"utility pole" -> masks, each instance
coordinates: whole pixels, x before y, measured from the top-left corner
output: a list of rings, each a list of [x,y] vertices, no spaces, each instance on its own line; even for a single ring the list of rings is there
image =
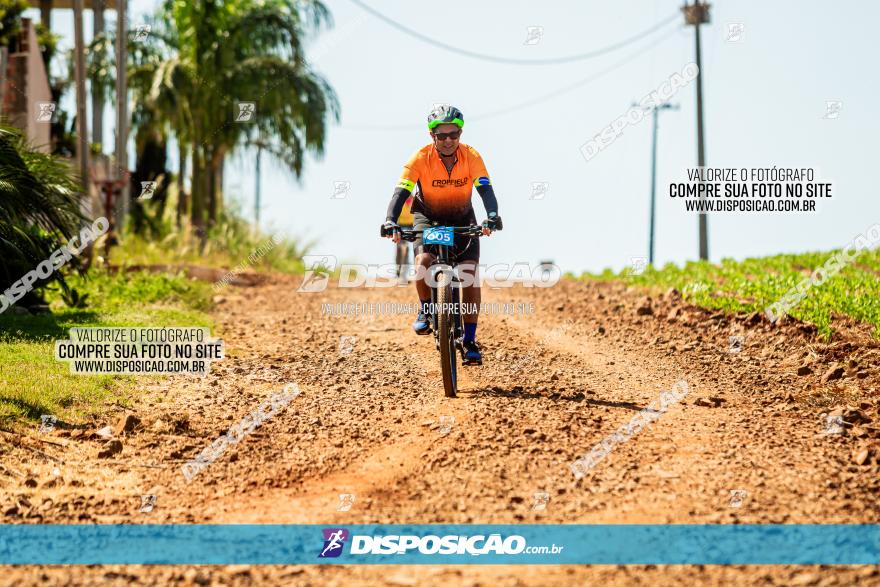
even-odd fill
[[[698,68],[698,73],[696,79],[697,132],[698,148],[698,167],[705,167],[702,87],[703,67],[702,69],[701,53],[700,24],[710,23],[709,12],[710,5],[696,0],[690,5],[685,0],[685,4],[682,8],[685,18],[686,24],[693,25],[695,29],[696,51],[696,64]],[[702,211],[699,215],[699,252],[701,260],[708,260],[708,239],[707,216]]]
[[[117,67],[116,84],[116,127],[115,166],[120,179],[128,177],[128,159],[127,150],[128,128],[127,95],[127,17],[126,12],[127,0],[116,0],[117,21],[116,40],[116,63]],[[126,181],[121,189],[118,210],[118,216],[120,227],[126,215],[129,207],[130,189],[130,182]]]
[[[51,30],[51,12],[53,8],[53,0],[39,0],[40,15],[40,19],[41,23],[47,30]]]
[[[256,162],[255,209],[255,232],[259,231],[261,199],[261,162],[263,145],[262,141],[258,144]]]
[[[651,184],[649,226],[649,264],[654,265],[655,221],[656,181],[656,161],[658,126],[658,110],[678,110],[679,106],[668,103],[662,103],[645,109],[650,111],[652,115],[652,141],[651,164]],[[640,104],[634,102],[631,107],[640,108]]]
[[[257,146],[255,177],[255,191],[254,214],[254,233],[258,235],[259,231],[261,204],[261,162],[263,149],[267,147],[268,143],[263,136],[261,130],[258,138],[252,144]]]
[[[655,239],[655,213],[656,191],[656,158],[657,146],[658,124],[658,110],[678,110],[678,105],[674,105],[667,103],[652,107],[652,122],[653,126],[652,137],[652,153],[651,157],[652,161],[652,166],[650,212],[649,243],[649,262],[653,267],[654,261]]]
[[[103,127],[104,97],[103,92],[94,87],[91,88],[92,102],[92,141],[100,146],[103,154]],[[105,0],[92,0],[93,22],[93,40],[105,32],[104,10],[105,6]]]
[[[73,6],[74,10],[74,37],[75,44],[74,51],[76,118],[76,129],[78,141],[77,146],[77,155],[80,177],[84,194],[89,194],[91,191],[88,160],[89,156],[88,125],[86,117],[85,72],[83,18],[83,0],[74,0]],[[92,215],[96,218],[99,212],[93,199]]]

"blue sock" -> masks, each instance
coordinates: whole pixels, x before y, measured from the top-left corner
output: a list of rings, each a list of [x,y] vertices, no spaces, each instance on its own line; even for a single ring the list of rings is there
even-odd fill
[[[477,323],[464,323],[464,331],[463,342],[471,342],[475,340],[475,336],[477,327]]]

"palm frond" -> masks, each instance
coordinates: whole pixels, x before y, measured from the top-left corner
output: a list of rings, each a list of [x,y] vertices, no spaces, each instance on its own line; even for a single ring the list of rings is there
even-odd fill
[[[78,183],[71,169],[58,158],[34,150],[23,137],[20,130],[0,125],[0,257],[3,261],[0,267],[0,292],[48,256],[64,242],[78,232],[87,221],[80,208],[81,196]]]

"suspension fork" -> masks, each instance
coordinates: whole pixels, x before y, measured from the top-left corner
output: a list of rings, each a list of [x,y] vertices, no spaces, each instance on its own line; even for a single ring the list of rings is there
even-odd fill
[[[455,275],[453,266],[449,261],[449,248],[444,245],[439,245],[437,254],[434,262],[429,268],[433,282],[437,283],[436,275],[441,269],[439,267],[448,266],[452,274],[452,281],[458,281]],[[437,328],[437,290],[436,286],[431,286],[431,291],[432,301],[435,310],[432,314],[432,325],[435,336],[437,336],[438,329]],[[460,288],[452,286],[452,295],[454,300],[458,301],[460,295],[458,291]],[[457,325],[460,320],[455,320],[456,325],[455,329],[456,333],[456,337],[459,337],[461,328]]]

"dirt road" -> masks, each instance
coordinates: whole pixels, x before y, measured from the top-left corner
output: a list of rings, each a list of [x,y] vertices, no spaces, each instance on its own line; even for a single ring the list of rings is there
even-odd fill
[[[623,284],[589,284],[566,281],[547,289],[516,287],[484,291],[484,302],[533,304],[533,315],[483,314],[478,334],[486,360],[482,367],[460,369],[459,398],[444,398],[433,337],[416,337],[409,329],[412,315],[330,316],[322,314],[321,303],[413,301],[412,289],[329,289],[316,293],[297,293],[299,278],[279,277],[258,287],[226,289],[214,310],[228,352],[206,378],[141,379],[143,390],[131,409],[77,431],[61,426],[51,435],[4,435],[0,500],[5,523],[324,523],[880,523],[880,347],[864,328],[843,322],[833,341],[821,344],[806,324],[771,325],[759,315],[731,317],[691,307],[674,291],[650,299]],[[880,584],[878,567],[705,567],[701,566],[453,567],[158,567],[116,566],[17,568],[4,573],[15,584],[187,584],[396,585],[743,584],[822,585]],[[299,397],[188,483],[179,468],[272,394],[293,381],[303,390]],[[633,437],[619,444],[583,478],[577,480],[568,466],[683,379],[688,385],[685,397]],[[105,443],[91,432],[129,414],[141,421],[133,430],[117,433],[123,451],[109,457],[96,456]],[[153,511],[141,512],[142,495],[156,495]],[[340,512],[340,493],[354,496],[349,510]]]

